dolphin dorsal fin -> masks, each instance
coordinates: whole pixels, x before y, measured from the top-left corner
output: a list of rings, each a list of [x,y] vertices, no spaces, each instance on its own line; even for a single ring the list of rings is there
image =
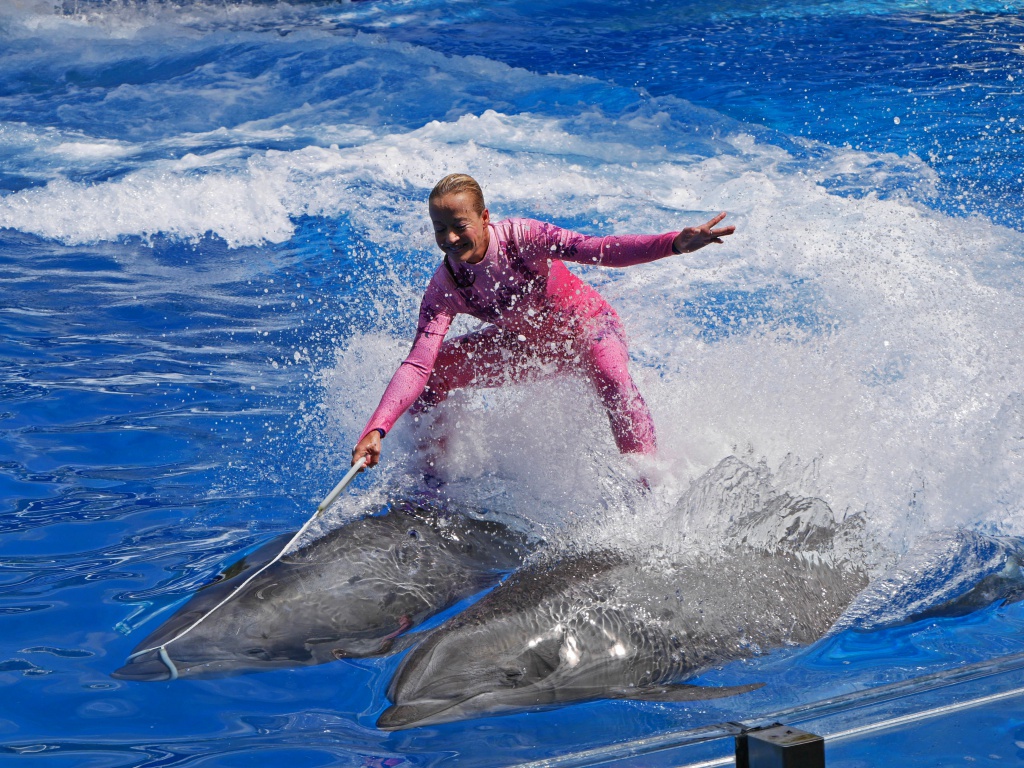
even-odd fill
[[[638,688],[618,689],[610,692],[609,698],[649,701],[688,701],[713,699],[727,697],[746,693],[763,687],[766,683],[754,683],[737,686],[700,686],[684,684],[670,684]]]

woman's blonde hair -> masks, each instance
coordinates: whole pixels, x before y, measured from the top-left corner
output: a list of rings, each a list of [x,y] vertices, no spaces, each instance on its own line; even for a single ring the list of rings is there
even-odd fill
[[[466,193],[470,195],[473,201],[474,209],[477,214],[482,214],[486,207],[482,190],[477,181],[469,175],[456,173],[447,175],[436,184],[429,195],[428,202],[432,202],[448,195]]]

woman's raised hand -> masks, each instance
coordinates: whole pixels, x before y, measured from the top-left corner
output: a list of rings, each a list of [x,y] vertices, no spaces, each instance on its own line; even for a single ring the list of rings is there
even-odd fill
[[[703,225],[696,227],[688,227],[680,231],[673,242],[673,251],[678,254],[693,252],[711,243],[722,243],[722,237],[733,234],[735,230],[734,226],[721,227],[716,229],[715,226],[725,218],[727,214],[722,212]]]

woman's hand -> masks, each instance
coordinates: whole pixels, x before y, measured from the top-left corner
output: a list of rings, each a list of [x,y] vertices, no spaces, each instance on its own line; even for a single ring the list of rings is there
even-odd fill
[[[688,227],[680,231],[673,242],[673,249],[676,254],[688,253],[698,250],[711,243],[722,243],[722,237],[734,234],[735,226],[729,226],[716,229],[714,227],[726,217],[727,213],[723,212],[699,227]]]
[[[375,429],[365,435],[358,443],[352,451],[352,466],[361,458],[366,458],[365,468],[370,468],[376,466],[379,462],[381,451],[381,432]]]

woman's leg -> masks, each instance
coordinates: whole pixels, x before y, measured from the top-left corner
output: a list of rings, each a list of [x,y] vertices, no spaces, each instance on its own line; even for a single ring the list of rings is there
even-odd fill
[[[616,315],[609,312],[591,320],[591,330],[580,340],[581,354],[584,371],[594,384],[598,394],[607,411],[616,443],[621,453],[653,454],[657,448],[656,434],[652,417],[628,370],[628,350],[623,329]]]
[[[609,312],[585,322],[587,329],[569,345],[579,351],[580,362],[573,364],[566,344],[567,338],[520,340],[515,336],[494,326],[444,342],[424,391],[411,410],[415,415],[444,401],[453,390],[469,386],[492,387],[542,377],[551,372],[541,367],[555,363],[559,369],[579,370],[592,381],[608,414],[615,440],[620,452],[649,454],[656,452],[656,438],[653,419],[628,370],[628,352],[624,334],[617,316]]]

